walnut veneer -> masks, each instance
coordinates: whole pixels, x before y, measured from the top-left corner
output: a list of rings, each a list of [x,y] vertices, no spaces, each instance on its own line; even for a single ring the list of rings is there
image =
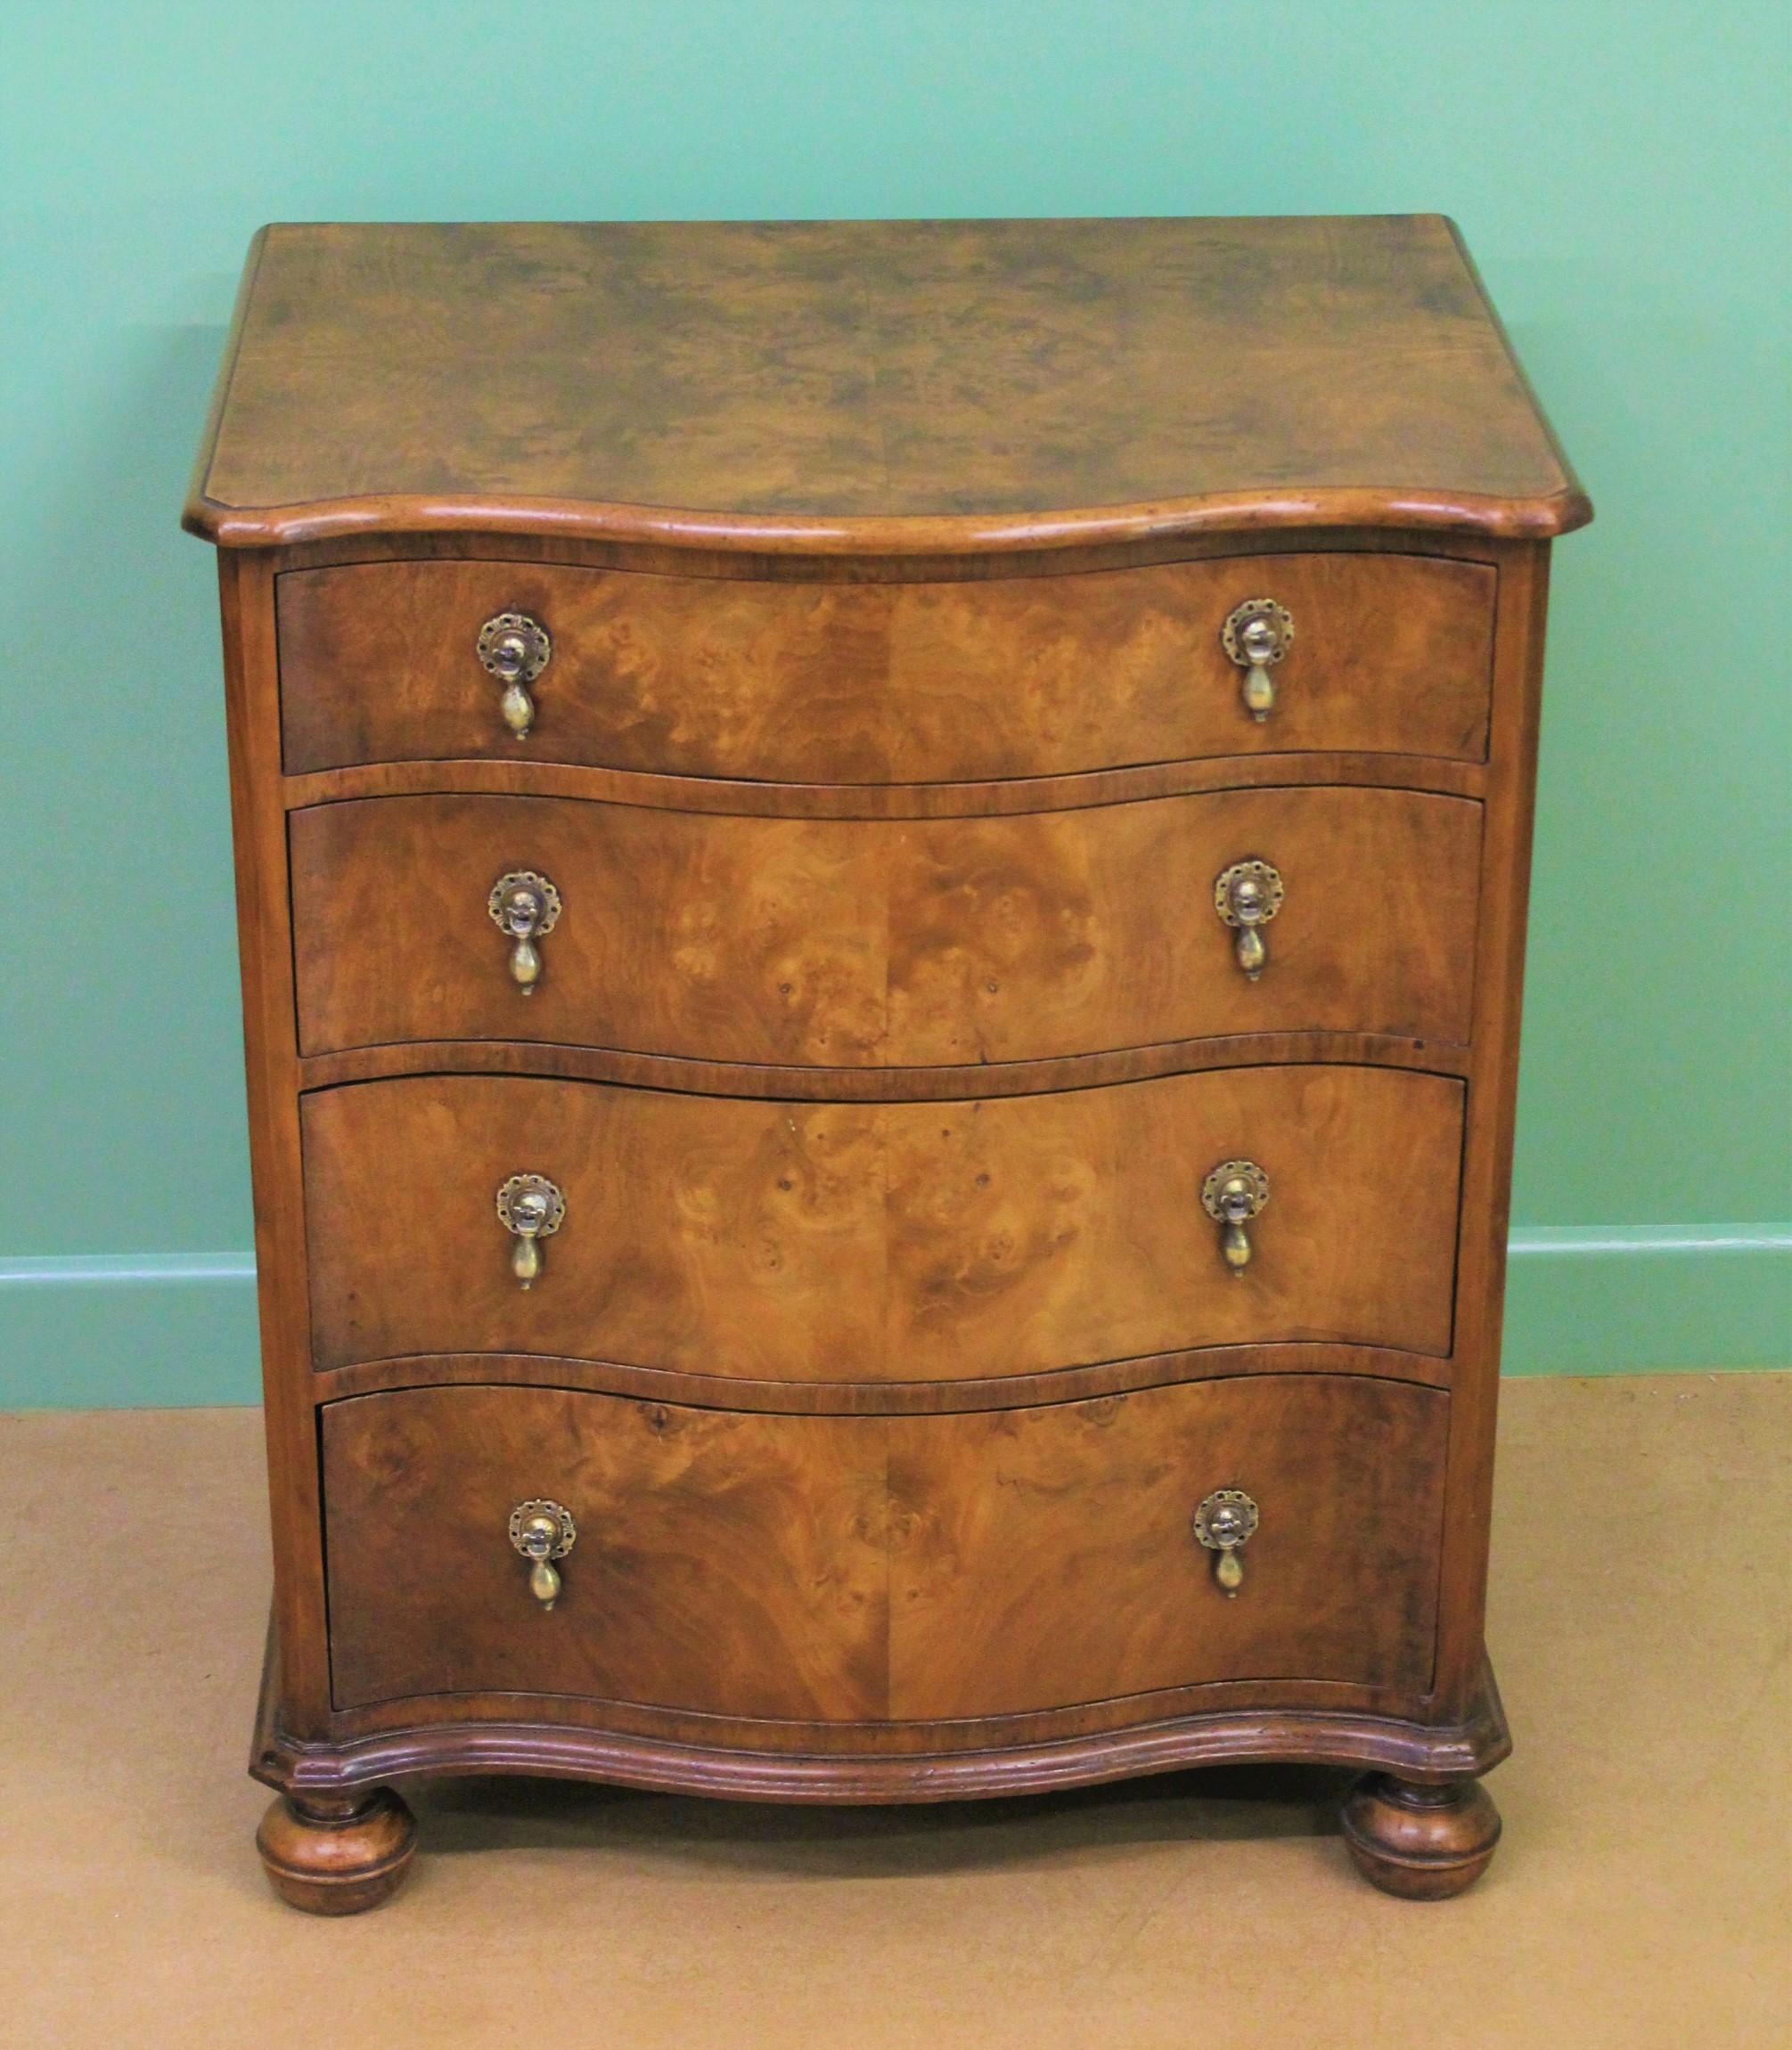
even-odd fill
[[[302,1103],[313,1362],[322,1370],[424,1353],[530,1352],[777,1382],[920,1382],[1043,1372],[1187,1347],[1312,1342],[1449,1353],[1465,1088],[1456,1078],[1391,1067],[1294,1064],[1230,1068],[998,1099],[839,1104],[757,1100],[531,1078],[421,1074],[315,1090]],[[522,1293],[495,1247],[491,1193],[519,1166],[546,1173],[565,1194],[569,1222],[545,1246],[543,1282]],[[1244,1286],[1213,1256],[1214,1229],[1198,1205],[1200,1178],[1248,1139],[1274,1196],[1254,1231],[1254,1266]]]
[[[478,1038],[590,1042],[710,1061],[907,1067],[1032,1060],[1252,1031],[1354,1030],[1454,1044],[1469,1038],[1483,808],[1474,801],[1402,789],[1316,788],[1213,792],[1000,818],[910,821],[713,817],[662,808],[495,795],[382,797],[320,804],[291,814],[300,1050],[308,1055],[413,1039]],[[1166,922],[1165,902],[1201,907],[1224,868],[1271,847],[1287,893],[1267,936],[1276,971],[1254,984],[1233,970],[1231,935],[1215,916]],[[479,914],[499,874],[526,869],[547,875],[564,902],[527,1008],[503,974],[503,936]]]
[[[953,781],[1060,775],[1142,763],[1313,749],[1420,754],[1478,762],[1485,755],[1494,574],[1484,564],[1402,553],[1341,562],[1336,555],[1294,552],[1278,558],[1276,588],[1312,641],[1338,652],[1287,700],[1279,728],[1239,731],[1235,673],[1212,626],[1258,587],[1250,563],[1222,557],[1083,576],[1017,576],[973,585],[937,579],[881,584],[714,580],[479,559],[366,563],[284,576],[278,589],[282,670],[300,686],[282,704],[282,750],[289,772],[446,756],[512,758],[479,669],[469,677],[463,621],[517,608],[552,621],[559,666],[532,738],[531,759],[705,776],[835,784]]]
[[[370,1907],[398,1883],[415,1834],[390,1783],[429,1774],[517,1770],[801,1801],[920,1800],[1029,1790],[1210,1760],[1301,1758],[1371,1768],[1344,1818],[1351,1854],[1378,1884],[1421,1898],[1460,1890],[1486,1865],[1499,1822],[1476,1780],[1508,1747],[1481,1637],[1528,845],[1549,541],[1589,517],[1447,222],[1412,219],[270,228],[258,237],[185,519],[220,550],[275,1561],[274,1620],[251,1770],[281,1792],[258,1841],[279,1891],[319,1913]]]

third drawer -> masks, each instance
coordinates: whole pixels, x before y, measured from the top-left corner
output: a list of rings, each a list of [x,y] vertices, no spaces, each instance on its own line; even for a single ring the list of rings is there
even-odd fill
[[[1385,1347],[1437,1356],[1450,1352],[1465,1085],[1445,1075],[1365,1066],[1288,1064],[1222,1069],[1096,1088],[970,1101],[826,1104],[725,1098],[511,1075],[422,1075],[348,1084],[307,1094],[302,1111],[314,1358],[319,1368],[421,1353],[567,1356],[741,1381],[883,1384],[1016,1376],[1208,1346],[1308,1342]],[[1248,1258],[1236,1273],[1224,1258],[1223,1190],[1231,1178],[1266,1202],[1241,1225]]]

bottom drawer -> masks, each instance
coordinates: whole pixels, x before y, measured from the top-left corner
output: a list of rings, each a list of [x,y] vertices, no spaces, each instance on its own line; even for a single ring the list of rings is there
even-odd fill
[[[1449,1397],[1440,1391],[1358,1376],[1282,1375],[1207,1381],[1038,1409],[916,1417],[814,1417],[714,1411],[535,1387],[436,1386],[346,1399],[323,1409],[323,1444],[333,1692],[341,1709],[413,1695],[468,1691],[567,1694],[733,1717],[829,1721],[923,1720],[1014,1714],[1200,1683],[1302,1678],[1422,1695],[1432,1670]],[[528,1564],[510,1542],[511,1511],[536,1499],[565,1507],[577,1526],[552,1610],[530,1593]],[[1228,1596],[1191,1527],[1196,1506],[1222,1488],[1248,1494],[1261,1518],[1240,1553],[1242,1584]]]

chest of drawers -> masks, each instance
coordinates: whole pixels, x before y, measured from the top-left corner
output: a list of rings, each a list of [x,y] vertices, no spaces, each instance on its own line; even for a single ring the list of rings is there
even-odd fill
[[[274,1615],[251,1771],[279,1791],[258,1842],[280,1891],[323,1913],[370,1907],[398,1882],[415,1832],[395,1785],[437,1774],[521,1771],[763,1799],[896,1801],[1020,1792],[1211,1760],[1297,1759],[1363,1768],[1343,1830],[1371,1879],[1419,1897],[1457,1891],[1487,1863],[1499,1825],[1478,1778],[1509,1747],[1482,1630],[1530,813],[1549,543],[1588,517],[1447,222],[1413,219],[269,228],[256,241],[186,524],[219,545],[275,1560]]]

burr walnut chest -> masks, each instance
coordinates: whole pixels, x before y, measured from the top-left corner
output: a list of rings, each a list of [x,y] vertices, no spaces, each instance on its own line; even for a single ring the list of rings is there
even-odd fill
[[[1509,1748],[1482,1631],[1529,835],[1549,543],[1590,517],[1448,222],[1420,218],[270,227],[254,243],[185,523],[219,550],[275,1564],[273,1622],[251,1770],[280,1793],[258,1841],[278,1890],[325,1913],[372,1906],[403,1874],[414,1826],[393,1785],[431,1775],[521,1771],[772,1800],[910,1801],[1031,1791],[1211,1760],[1300,1759],[1361,1768],[1343,1834],[1371,1879],[1411,1896],[1454,1892],[1485,1866],[1499,1824],[1477,1777]]]

